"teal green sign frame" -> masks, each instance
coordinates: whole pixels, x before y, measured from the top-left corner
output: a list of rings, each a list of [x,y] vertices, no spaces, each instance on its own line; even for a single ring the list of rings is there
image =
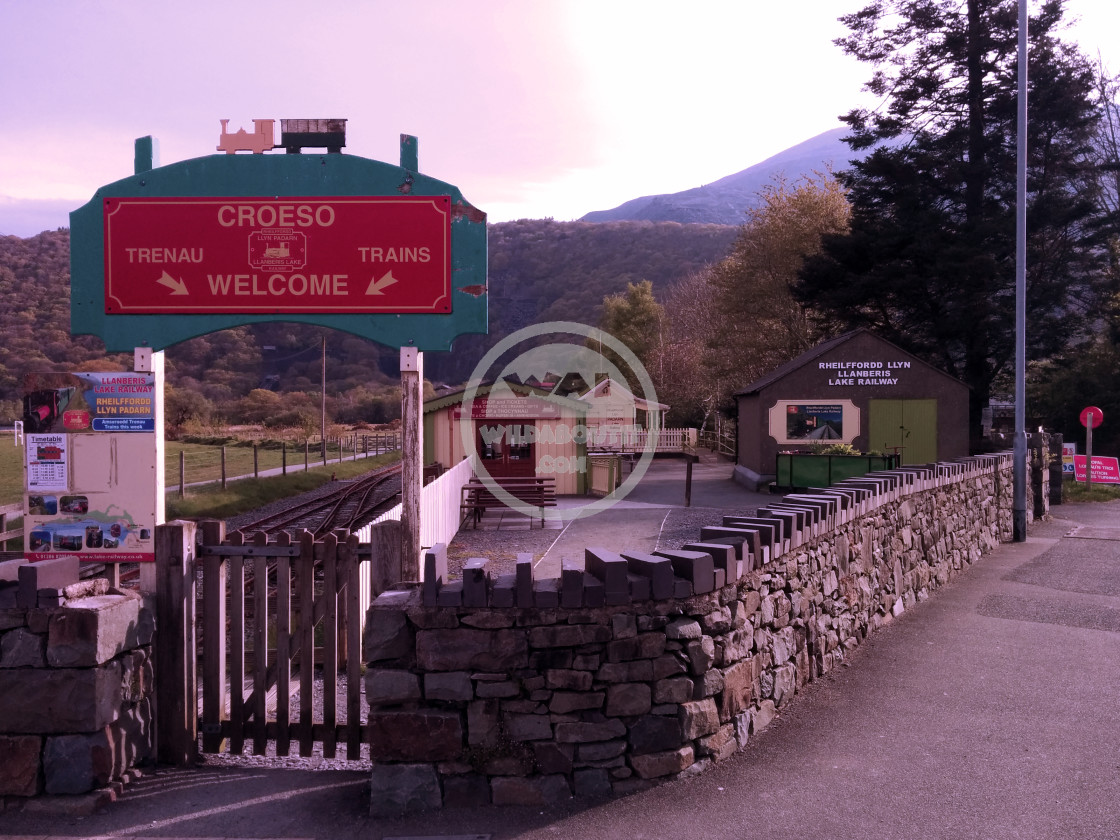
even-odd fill
[[[309,323],[343,331],[392,347],[414,347],[422,351],[448,351],[458,335],[488,332],[486,215],[466,202],[458,188],[417,172],[416,137],[401,135],[401,166],[343,154],[216,154],[155,168],[155,139],[147,137],[136,140],[135,175],[99,188],[90,202],[71,213],[71,332],[101,337],[110,353],[142,347],[160,350],[190,338],[246,324],[276,321]],[[103,199],[114,197],[246,197],[401,196],[449,196],[451,200],[451,265],[452,311],[447,314],[290,314],[114,314],[105,312],[105,248]]]

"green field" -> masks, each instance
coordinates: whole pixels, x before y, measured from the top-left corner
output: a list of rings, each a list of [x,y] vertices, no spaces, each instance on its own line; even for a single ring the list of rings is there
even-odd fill
[[[0,438],[0,506],[23,502],[23,447],[14,444],[13,437],[9,434],[2,434]]]
[[[186,484],[217,481],[221,479],[222,445],[168,441],[166,447],[165,472],[166,487],[175,491],[179,486],[180,453],[182,453]],[[15,445],[10,435],[0,435],[0,506],[23,502],[23,447]],[[228,478],[254,475],[254,452],[251,444],[231,442],[225,446],[226,474]],[[281,468],[285,454],[278,443],[270,443],[257,447],[256,468],[261,471]],[[289,446],[286,453],[288,473],[303,472],[305,465],[304,446]],[[338,471],[340,453],[337,440],[328,449],[326,466]],[[320,447],[315,443],[308,454],[309,465],[313,468],[323,466]],[[352,449],[347,444],[342,454],[346,463],[352,459]]]
[[[310,467],[324,466],[321,449],[317,442],[306,451],[303,445],[288,445],[285,451],[278,442],[269,441],[258,445],[254,462],[254,451],[251,442],[231,442],[225,445],[226,477],[255,475],[255,470],[281,469],[286,461],[288,472],[304,471],[306,462]],[[180,478],[180,454],[182,459],[185,484],[221,480],[222,445],[217,444],[168,441],[166,445],[165,469],[166,485],[169,490],[177,489]],[[328,447],[326,466],[337,465],[340,459],[339,443],[333,440]],[[348,443],[341,454],[344,461],[351,460],[354,454]]]

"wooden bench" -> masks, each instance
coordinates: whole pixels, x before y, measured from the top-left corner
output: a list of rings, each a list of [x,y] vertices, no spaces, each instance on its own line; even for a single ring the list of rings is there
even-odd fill
[[[461,501],[461,521],[464,525],[468,519],[472,521],[472,526],[476,528],[486,510],[509,508],[508,504],[493,492],[494,485],[526,504],[541,509],[541,523],[543,528],[544,520],[544,508],[557,506],[555,480],[553,476],[504,477],[491,479],[485,482],[473,480],[463,486]]]

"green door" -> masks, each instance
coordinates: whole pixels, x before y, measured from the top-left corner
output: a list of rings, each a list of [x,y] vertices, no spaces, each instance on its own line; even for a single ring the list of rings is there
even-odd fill
[[[899,452],[902,464],[919,464],[937,461],[937,399],[913,399],[908,400],[871,400],[869,406],[869,450],[887,454]]]

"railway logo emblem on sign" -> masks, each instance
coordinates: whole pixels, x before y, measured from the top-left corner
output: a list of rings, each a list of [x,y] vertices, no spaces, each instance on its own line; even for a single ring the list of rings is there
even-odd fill
[[[255,231],[249,235],[249,264],[253,269],[275,271],[290,271],[304,268],[307,260],[307,246],[305,234],[289,229],[278,228]]]

